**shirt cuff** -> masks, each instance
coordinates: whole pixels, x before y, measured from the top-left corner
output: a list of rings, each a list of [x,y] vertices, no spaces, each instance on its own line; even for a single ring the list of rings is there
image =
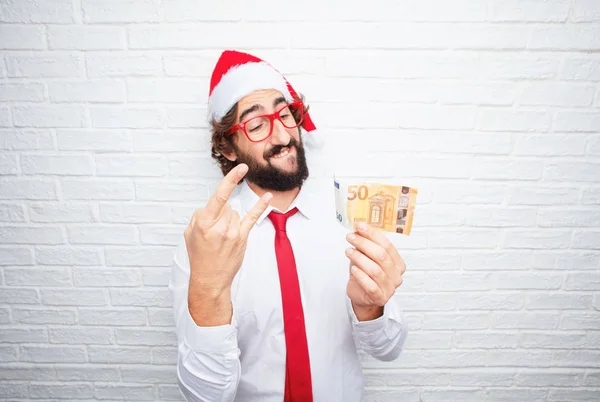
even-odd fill
[[[185,319],[186,325],[185,332],[185,342],[192,350],[197,352],[226,353],[236,351],[238,347],[237,338],[237,323],[234,315],[232,318],[232,323],[218,326],[210,326],[202,327],[197,325],[192,318],[187,307],[185,313],[186,315]]]
[[[384,306],[383,311],[383,315],[373,320],[359,321],[355,313],[349,298],[346,299],[349,312],[352,321],[353,327],[358,334],[364,335],[368,335],[382,331],[387,334],[391,331],[392,327],[396,327],[398,324],[403,325],[404,323],[403,317],[393,297]]]

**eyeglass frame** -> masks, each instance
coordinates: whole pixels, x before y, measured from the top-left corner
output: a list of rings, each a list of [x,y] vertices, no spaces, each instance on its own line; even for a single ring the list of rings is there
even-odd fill
[[[252,117],[233,126],[227,133],[227,135],[232,135],[237,131],[241,129],[249,141],[257,143],[257,142],[261,142],[268,138],[272,135],[274,124],[274,120],[279,120],[285,128],[289,128],[283,122],[279,116],[282,110],[289,107],[291,110],[294,106],[291,105],[298,105],[297,109],[301,110],[302,116],[300,120],[295,127],[290,128],[297,128],[303,124],[304,116],[304,105],[302,101],[298,100],[288,103],[273,113],[269,114],[265,114]],[[263,138],[259,140],[252,140],[246,130],[246,124],[255,119],[265,117],[269,119],[270,129],[269,134]],[[295,120],[292,110],[289,111],[292,112],[292,116]]]

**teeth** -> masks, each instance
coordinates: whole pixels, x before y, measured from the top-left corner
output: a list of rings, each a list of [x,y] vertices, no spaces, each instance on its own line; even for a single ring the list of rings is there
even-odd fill
[[[278,158],[276,159],[284,157],[289,154],[289,151],[290,150],[286,149],[282,151],[278,154],[273,156],[273,158]]]

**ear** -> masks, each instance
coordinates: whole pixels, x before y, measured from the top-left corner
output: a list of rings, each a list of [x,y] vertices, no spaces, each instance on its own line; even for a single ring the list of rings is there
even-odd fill
[[[237,155],[234,150],[229,151],[231,152],[222,152],[221,154],[227,159],[232,162],[237,160]]]

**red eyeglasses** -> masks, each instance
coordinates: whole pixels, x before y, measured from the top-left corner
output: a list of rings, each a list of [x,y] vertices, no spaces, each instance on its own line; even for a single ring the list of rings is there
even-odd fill
[[[285,105],[274,113],[257,116],[251,118],[232,127],[228,132],[229,135],[234,133],[240,129],[244,132],[247,138],[252,142],[259,142],[269,137],[272,133],[275,118],[279,120],[285,128],[296,128],[302,124],[304,117],[304,107],[302,102],[296,101]],[[295,111],[300,114],[297,122],[294,117],[291,111]]]

